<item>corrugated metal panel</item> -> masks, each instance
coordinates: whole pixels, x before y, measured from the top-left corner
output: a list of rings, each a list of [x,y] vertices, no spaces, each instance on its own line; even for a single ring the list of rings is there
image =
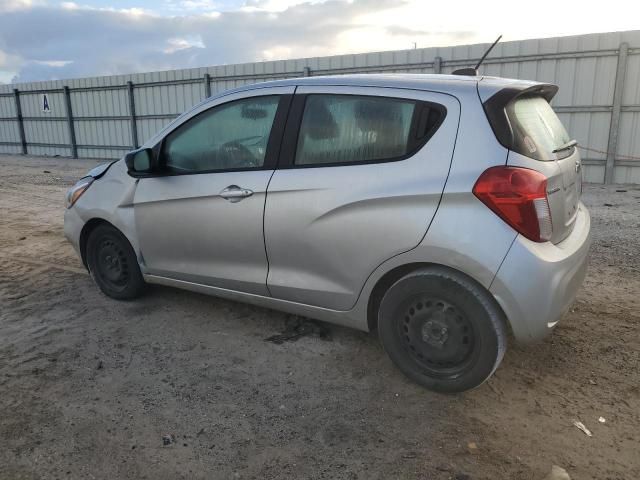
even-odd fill
[[[588,146],[595,150],[605,152],[607,148],[609,123],[610,123],[610,113],[604,112],[598,113],[559,113],[559,117],[567,129],[572,135],[578,141],[580,145]],[[604,160],[606,155],[595,152],[591,152],[589,158]]]
[[[623,112],[621,114],[621,119],[619,132],[618,153],[621,156],[629,156],[640,157],[640,112]]]
[[[588,165],[584,170],[584,181],[587,183],[603,183],[605,176],[605,165]]]
[[[13,88],[19,88],[27,142],[36,143],[69,144],[69,138],[64,95],[60,90],[66,85],[71,89],[70,97],[79,156],[119,158],[123,147],[132,145],[128,82],[133,82],[138,143],[142,143],[169,122],[171,118],[201,101],[205,95],[204,74],[211,75],[210,90],[212,94],[251,83],[302,76],[307,68],[312,75],[363,72],[393,72],[434,73],[436,56],[442,59],[442,73],[474,64],[489,44],[468,45],[343,55],[195,68],[179,70],[8,85],[0,85],[0,118],[16,116]],[[637,181],[640,173],[640,97],[640,31],[631,31],[499,43],[481,68],[483,74],[536,80],[558,84],[560,90],[553,103],[571,134],[587,149],[583,151],[586,180],[602,182],[609,141],[619,49],[623,41],[630,45],[622,98],[615,176],[617,181]],[[0,152],[18,152],[21,146],[1,144],[20,142],[18,122],[0,120]],[[64,147],[29,145],[29,153],[70,155],[72,149]],[[52,113],[42,113],[41,92],[29,94],[29,90],[48,91]],[[32,116],[49,120],[29,120]]]
[[[78,145],[91,145],[96,146],[100,145],[107,146],[125,146],[132,147],[129,122],[126,120],[103,120],[97,121],[83,120],[83,121],[74,121],[76,139]]]
[[[21,148],[20,146],[10,145],[4,145],[0,144],[0,153],[5,154],[18,154],[22,153]]]
[[[91,116],[125,116],[129,114],[128,109],[128,98],[126,89],[123,88],[118,90],[71,91],[71,100],[72,110],[74,117]]]
[[[138,137],[141,145],[154,135],[173,119],[137,119],[137,125]]]
[[[625,106],[640,106],[640,60],[640,55],[637,54],[628,56],[622,103],[623,104],[619,132],[618,155],[637,157],[639,159],[625,159],[629,162],[634,162],[638,163],[637,172],[630,173],[628,169],[620,168],[620,171],[616,173],[618,177],[624,179],[627,171],[631,175],[630,180],[636,180],[632,183],[640,183],[637,178],[640,174],[640,108],[635,109],[638,111],[625,111]]]
[[[28,145],[28,154],[32,155],[49,156],[70,156],[70,151],[68,147],[58,147],[46,146],[46,147],[34,145]]]
[[[137,115],[173,114],[179,114],[190,108],[201,101],[204,97],[204,82],[195,83],[141,87],[135,88],[134,92],[135,104],[135,110]]]
[[[4,97],[0,97],[0,118],[15,117],[16,115],[15,103],[15,99],[11,96]]]
[[[614,183],[631,183],[640,184],[640,168],[633,166],[627,165],[625,166],[616,166],[614,173]]]
[[[117,159],[122,157],[126,152],[126,150],[116,149],[104,149],[84,148],[78,147],[78,156],[81,158],[87,158],[110,159]],[[68,153],[64,154],[68,156]]]
[[[15,100],[13,96],[6,96],[4,97],[0,97],[0,153],[11,153],[9,154],[21,153],[21,147],[14,145],[4,145],[3,142],[9,142],[16,143],[20,142],[19,128],[17,120],[12,119],[16,117]]]
[[[50,112],[46,113],[42,112],[42,94],[33,94],[21,90],[20,97],[23,117],[40,117],[44,118],[53,116],[56,117],[66,117],[66,111],[64,97],[63,93],[47,93],[48,102],[50,107]]]
[[[24,123],[25,135],[28,143],[39,143],[60,144],[69,145],[68,127],[66,121],[67,120],[53,121],[39,121],[25,120]]]
[[[18,125],[18,121],[0,121],[0,138],[1,138],[0,142],[19,142],[20,140]]]

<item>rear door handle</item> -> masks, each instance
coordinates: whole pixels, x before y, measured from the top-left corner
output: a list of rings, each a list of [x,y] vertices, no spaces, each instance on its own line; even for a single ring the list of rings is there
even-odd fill
[[[230,185],[221,191],[219,195],[223,198],[230,201],[232,203],[236,203],[240,201],[245,198],[252,196],[254,192],[249,189],[242,188],[236,185]]]

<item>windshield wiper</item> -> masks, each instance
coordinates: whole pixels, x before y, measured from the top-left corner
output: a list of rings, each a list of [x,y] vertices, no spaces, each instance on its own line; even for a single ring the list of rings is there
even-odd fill
[[[577,140],[573,139],[560,146],[553,150],[552,149],[552,153],[557,153],[571,148],[577,146],[578,143]]]

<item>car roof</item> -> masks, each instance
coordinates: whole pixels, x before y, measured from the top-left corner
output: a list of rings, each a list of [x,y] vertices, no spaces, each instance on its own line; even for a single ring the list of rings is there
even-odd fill
[[[399,88],[418,90],[429,90],[447,93],[454,93],[469,90],[476,90],[479,83],[488,90],[496,91],[502,88],[513,87],[521,89],[540,84],[537,82],[497,77],[436,74],[379,73],[367,73],[363,74],[353,74],[303,77],[263,82],[249,85],[226,91],[212,97],[216,98],[221,95],[263,88],[283,86],[347,86]]]
[[[168,130],[194,112],[206,107],[211,103],[215,103],[219,98],[232,94],[272,87],[295,86],[340,86],[393,88],[432,91],[449,94],[457,97],[472,95],[477,98],[478,94],[483,102],[496,92],[504,88],[513,88],[519,90],[542,84],[538,82],[497,77],[435,74],[377,73],[355,74],[301,77],[255,83],[219,92],[203,100],[166,125],[144,144],[152,144]]]

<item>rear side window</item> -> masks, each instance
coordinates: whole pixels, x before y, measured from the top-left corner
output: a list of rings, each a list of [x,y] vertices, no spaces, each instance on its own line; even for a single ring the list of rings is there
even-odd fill
[[[295,157],[295,165],[325,165],[348,164],[382,161],[389,161],[403,158],[417,150],[439,126],[444,115],[443,109],[426,103],[412,100],[381,97],[318,94],[307,97],[301,123]]]
[[[517,99],[507,107],[507,113],[511,123],[514,135],[514,150],[524,155],[540,160],[554,160],[564,158],[573,153],[573,148],[564,150],[554,153],[553,151],[569,142],[571,138],[547,100],[539,96],[524,96]]]

